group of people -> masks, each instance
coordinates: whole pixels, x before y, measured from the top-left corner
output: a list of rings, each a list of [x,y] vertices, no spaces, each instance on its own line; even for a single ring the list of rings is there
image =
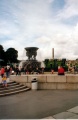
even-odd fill
[[[19,67],[17,66],[15,70],[16,74],[16,76],[19,75],[21,75],[22,70],[23,72],[23,74],[35,74],[33,73],[38,74],[44,74],[44,68],[40,69],[37,67],[37,68],[33,70],[31,66],[30,65],[29,69],[23,69],[23,71],[20,65]],[[65,71],[63,67],[61,66],[59,66],[58,69],[58,75],[64,75],[65,73]],[[51,70],[52,75],[54,72],[54,70]]]
[[[37,67],[34,69],[30,66],[28,69],[24,68],[23,71],[24,74],[44,74],[44,68],[41,68],[41,69]]]
[[[76,74],[77,72],[78,74],[78,67],[76,65],[72,66],[69,65],[68,68],[68,72]]]
[[[11,70],[10,66],[7,65],[6,67],[3,66],[0,70],[0,76],[1,74],[2,82],[3,86],[7,87],[7,78],[9,78]]]

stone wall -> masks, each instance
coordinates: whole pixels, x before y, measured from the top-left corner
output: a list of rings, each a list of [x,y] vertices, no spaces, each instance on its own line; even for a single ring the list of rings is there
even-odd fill
[[[10,80],[18,82],[21,84],[23,84],[29,87],[33,86],[32,85],[32,83],[31,82],[34,77],[36,77],[38,81],[38,89],[74,89],[74,90],[78,89],[78,75],[70,74],[72,75],[59,76],[55,74],[51,75],[26,75],[16,76],[12,75],[10,76]]]

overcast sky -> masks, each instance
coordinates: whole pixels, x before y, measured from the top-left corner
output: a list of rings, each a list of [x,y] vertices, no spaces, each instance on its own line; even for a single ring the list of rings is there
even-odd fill
[[[24,48],[27,47],[37,47],[39,48],[37,58],[38,59],[42,60],[47,58],[51,59],[52,57],[52,48],[54,48],[54,52],[55,58],[59,58],[74,59],[78,58],[78,0],[0,0],[0,44],[3,45],[5,52],[8,48],[12,47],[15,48],[18,52],[18,59],[26,59],[25,54],[26,54]]]

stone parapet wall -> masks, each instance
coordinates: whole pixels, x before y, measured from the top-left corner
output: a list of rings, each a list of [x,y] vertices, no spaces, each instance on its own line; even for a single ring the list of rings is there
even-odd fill
[[[43,74],[45,75],[39,74],[41,75],[26,75],[16,76],[12,75],[10,76],[10,80],[15,81],[19,83],[27,86],[30,87],[32,86],[32,82],[33,78],[37,78],[38,82],[38,89],[74,89],[74,90],[78,89],[78,75],[73,75],[75,74],[68,75],[60,76],[56,74],[52,75],[50,75],[46,74],[48,75]]]

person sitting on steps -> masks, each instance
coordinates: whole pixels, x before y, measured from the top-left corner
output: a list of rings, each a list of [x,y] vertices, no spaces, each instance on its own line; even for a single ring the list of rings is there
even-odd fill
[[[4,75],[2,79],[2,82],[4,87],[7,87],[7,78],[5,74]]]

